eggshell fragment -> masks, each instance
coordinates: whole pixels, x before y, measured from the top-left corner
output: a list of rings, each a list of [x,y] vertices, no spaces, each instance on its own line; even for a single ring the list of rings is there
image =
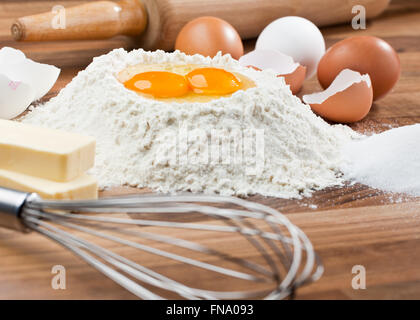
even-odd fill
[[[9,78],[14,81],[18,81],[26,83],[30,85],[34,88],[35,92],[34,100],[38,100],[48,93],[57,80],[60,73],[60,69],[54,66],[46,64],[41,64],[33,61],[29,59],[24,59],[13,64],[1,65],[0,70],[1,74],[5,75]]]
[[[278,75],[280,76],[284,76],[286,84],[288,84],[293,94],[297,94],[300,90],[302,87],[306,74],[306,67],[299,65],[298,66],[294,72],[288,74]]]
[[[312,77],[316,72],[318,63],[325,52],[325,42],[321,32],[315,24],[305,18],[293,16],[289,16],[280,18],[270,23],[262,32],[259,36],[256,43],[256,50],[275,49],[293,58],[297,62],[303,66],[307,67],[306,79]]]
[[[35,91],[32,86],[26,83],[18,81],[14,81],[9,78],[3,74],[0,74],[0,118],[8,120],[14,118],[19,115],[27,109],[34,99],[35,95]]]
[[[243,56],[238,61],[244,66],[250,66],[258,70],[270,69],[277,73],[280,76],[284,77],[286,84],[288,84],[293,94],[296,94],[301,89],[306,73],[306,67],[294,62],[293,58],[276,50],[254,50]]]
[[[60,69],[50,65],[38,63],[26,58],[25,54],[19,50],[8,47],[3,47],[0,51],[0,118],[5,119],[11,119],[19,115],[27,109],[32,102],[41,98],[50,90],[57,80],[60,73]]]
[[[328,88],[324,91],[302,96],[304,103],[309,104],[314,112],[326,119],[331,121],[345,123],[350,123],[358,121],[364,118],[368,113],[372,105],[373,97],[373,92],[370,78],[368,74],[363,75],[350,69],[346,69],[341,71]]]
[[[374,101],[383,97],[394,87],[400,76],[400,63],[398,55],[394,49],[386,42],[379,38],[371,36],[354,36],[338,42],[329,48],[319,63],[318,68],[318,80],[323,88],[327,88],[339,73],[344,69],[350,69],[365,74],[369,74],[372,84],[374,96]]]
[[[20,62],[26,59],[26,58],[25,54],[21,51],[13,48],[7,47],[3,47],[0,51],[0,65],[13,64]]]

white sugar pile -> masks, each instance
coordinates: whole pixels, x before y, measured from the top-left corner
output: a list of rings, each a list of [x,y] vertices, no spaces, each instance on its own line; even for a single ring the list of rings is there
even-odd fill
[[[344,156],[348,160],[342,169],[348,179],[365,184],[372,187],[386,191],[410,194],[416,196],[420,196],[420,124],[416,124],[386,131],[380,134],[374,135],[363,140],[351,142],[344,147]]]
[[[242,66],[229,56],[218,55],[212,59],[198,55],[188,56],[179,52],[167,53],[162,51],[150,52],[135,50],[129,53],[121,48],[97,58],[55,97],[45,104],[36,108],[20,121],[27,123],[94,136],[97,140],[96,164],[91,173],[98,177],[101,188],[125,185],[150,188],[163,192],[189,191],[235,195],[259,194],[287,198],[309,196],[313,191],[342,183],[339,167],[342,160],[340,148],[358,134],[346,126],[329,124],[316,115],[296,97],[291,94],[283,79],[268,71],[259,72]],[[235,92],[231,97],[216,99],[206,103],[191,102],[185,103],[169,103],[146,98],[126,89],[115,77],[125,67],[140,64],[193,64],[219,67],[240,73],[254,81],[257,87]],[[250,143],[240,142],[249,134]],[[239,161],[233,160],[233,154],[239,155]],[[220,146],[227,146],[227,151],[222,152]],[[253,138],[258,134],[261,139]],[[246,144],[251,147],[246,151]]]

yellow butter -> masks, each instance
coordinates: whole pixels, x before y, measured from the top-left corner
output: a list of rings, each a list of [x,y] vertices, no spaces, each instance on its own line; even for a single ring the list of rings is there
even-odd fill
[[[62,131],[36,127],[14,121],[0,120],[0,169],[9,170],[59,182],[69,181],[80,176],[94,165],[95,149],[95,139],[91,137],[81,135]]]
[[[98,191],[97,182],[95,178],[86,174],[83,175],[69,182],[56,182],[19,173],[11,171],[0,169],[0,186],[3,187],[31,193],[35,192],[44,199],[71,200],[78,200],[97,199],[98,195]]]

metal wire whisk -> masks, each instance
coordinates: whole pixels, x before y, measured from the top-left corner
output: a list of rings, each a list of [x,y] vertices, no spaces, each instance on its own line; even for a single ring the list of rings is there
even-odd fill
[[[45,201],[36,195],[0,188],[0,226],[24,232],[35,231],[57,242],[68,249],[108,277],[141,299],[162,299],[168,295],[172,298],[197,299],[283,299],[293,294],[296,288],[319,279],[323,272],[323,267],[308,237],[283,215],[270,207],[238,198],[206,195],[163,195],[149,194],[107,198],[93,201]],[[149,260],[146,256],[171,261],[165,266],[163,262],[158,271],[147,266]],[[209,289],[204,286],[214,283],[225,283],[231,287],[238,281],[238,290]],[[172,270],[184,270],[181,275],[188,274],[189,284],[167,274]],[[214,282],[217,277],[235,279],[234,281]],[[224,244],[228,244],[228,253],[223,251]],[[102,245],[110,242],[112,248]],[[200,243],[199,239],[205,239],[205,244]],[[235,255],[236,251],[240,252],[239,256]]]

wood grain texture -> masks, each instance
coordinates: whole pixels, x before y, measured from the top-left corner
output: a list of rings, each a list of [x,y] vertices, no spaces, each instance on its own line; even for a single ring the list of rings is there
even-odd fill
[[[178,33],[185,24],[195,18],[202,16],[214,16],[224,19],[234,26],[242,38],[247,39],[255,37],[260,33],[267,24],[281,16],[294,15],[306,17],[318,25],[322,26],[351,21],[353,15],[352,11],[353,3],[340,0],[307,0],[303,2],[299,1],[281,0],[274,1],[270,0],[231,0],[227,2],[223,0],[141,0],[142,6],[138,0],[123,0],[119,1],[95,1],[76,7],[67,7],[66,15],[67,27],[62,30],[53,29],[50,24],[55,14],[50,11],[19,19],[13,26],[13,32],[16,39],[25,40],[59,40],[102,39],[119,34],[139,35],[138,45],[146,49],[157,49],[172,50]],[[391,0],[359,0],[358,4],[363,5],[369,18],[377,16],[386,9]],[[147,11],[148,27],[143,33],[145,18],[144,11]],[[136,9],[139,13],[131,14]]]
[[[420,199],[381,192],[362,185],[326,189],[315,193],[313,197],[299,200],[285,200],[255,196],[250,199],[279,209],[306,232],[324,261],[326,272],[320,281],[298,291],[297,298],[306,299],[420,299],[420,248],[419,244],[420,224]],[[130,299],[135,298],[59,246],[36,234],[22,235],[0,229],[0,299]],[[379,18],[369,22],[367,30],[355,31],[348,25],[322,28],[328,46],[350,35],[367,34],[381,37],[395,47],[400,56],[402,69],[401,79],[390,95],[376,102],[366,119],[351,126],[356,130],[365,133],[379,132],[393,127],[420,122],[420,3],[415,0],[394,0],[387,11]],[[55,64],[63,68],[58,82],[44,100],[51,98],[97,55],[102,54],[115,47],[133,48],[135,44],[130,38],[118,37],[104,41],[84,41],[36,43],[14,43],[9,34],[10,23],[18,16],[49,10],[56,1],[41,1],[8,0],[0,2],[0,46],[11,46],[21,49],[31,58],[43,62]],[[63,264],[67,270],[67,290],[57,291],[51,289],[51,267],[57,264]],[[359,264],[365,266],[367,271],[367,290],[355,290],[351,289],[352,267]],[[300,95],[321,89],[315,78],[306,82]],[[121,188],[104,194],[115,194],[140,191],[132,189]],[[249,50],[254,46],[253,41],[247,41],[244,46]],[[59,1],[63,4],[74,4],[82,1]]]

